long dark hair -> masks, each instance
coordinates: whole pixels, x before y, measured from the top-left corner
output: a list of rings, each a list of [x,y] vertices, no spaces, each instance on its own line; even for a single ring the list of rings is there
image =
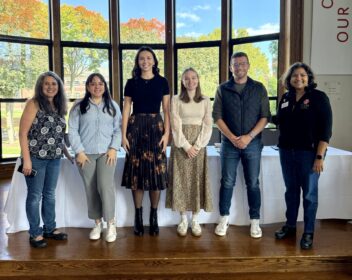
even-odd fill
[[[139,56],[142,51],[147,51],[151,53],[153,57],[155,63],[152,69],[154,75],[159,75],[160,70],[158,67],[158,60],[153,49],[147,46],[142,46],[137,52],[136,56],[135,57],[135,63],[132,72],[132,77],[135,78],[140,77],[141,75],[141,70],[138,63]]]
[[[104,76],[99,73],[93,73],[88,76],[88,77],[85,84],[85,95],[82,100],[78,103],[75,105],[78,106],[79,104],[81,114],[84,114],[88,111],[90,107],[89,98],[91,97],[91,93],[88,90],[89,83],[91,83],[94,77],[98,77],[104,84],[105,91],[104,92],[102,97],[104,101],[103,113],[104,111],[104,114],[106,109],[108,113],[109,114],[114,117],[116,114],[116,110],[112,103],[112,99],[105,79]]]
[[[291,91],[295,91],[295,89],[290,83],[290,81],[294,71],[299,68],[303,68],[306,72],[308,76],[308,83],[307,90],[313,89],[317,87],[317,85],[315,82],[315,76],[311,68],[306,64],[302,62],[297,62],[293,64],[292,64],[285,74],[283,76],[282,82],[284,87],[291,92]]]
[[[183,102],[188,103],[190,102],[190,98],[187,92],[187,90],[183,84],[182,80],[183,80],[185,74],[190,71],[194,72],[197,76],[198,80],[198,84],[196,90],[193,100],[197,103],[201,102],[204,98],[202,95],[201,90],[199,78],[199,76],[196,70],[191,67],[190,68],[186,68],[183,72],[181,78],[181,88],[179,97]]]
[[[58,93],[54,96],[53,100],[54,106],[60,116],[66,115],[67,111],[67,100],[64,89],[63,83],[60,77],[55,73],[51,71],[48,71],[41,74],[38,78],[36,82],[35,88],[35,92],[33,98],[38,104],[40,109],[47,113],[52,113],[53,109],[43,91],[43,86],[45,78],[50,76],[55,79],[58,85]]]

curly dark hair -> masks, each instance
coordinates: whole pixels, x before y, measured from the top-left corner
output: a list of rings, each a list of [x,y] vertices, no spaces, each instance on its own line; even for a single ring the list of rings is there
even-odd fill
[[[135,78],[140,77],[141,75],[141,69],[139,66],[138,61],[140,53],[144,51],[147,51],[151,53],[153,57],[155,63],[152,70],[154,75],[159,75],[160,70],[158,67],[158,60],[152,48],[147,46],[141,46],[143,47],[139,48],[135,57],[135,63],[132,72],[132,77]]]
[[[50,113],[54,111],[43,91],[43,87],[44,81],[46,77],[51,77],[55,79],[58,85],[58,93],[54,96],[53,101],[55,108],[60,116],[66,115],[67,111],[67,100],[65,92],[63,83],[60,77],[55,73],[51,71],[48,71],[41,74],[36,81],[35,90],[33,98],[38,104],[40,109],[46,113]]]
[[[317,87],[317,85],[315,82],[315,76],[311,68],[306,64],[302,62],[295,62],[295,63],[291,65],[287,71],[283,76],[282,81],[283,86],[288,90],[291,91],[295,91],[294,87],[290,84],[290,81],[294,71],[299,68],[303,68],[306,72],[308,76],[308,83],[307,90],[313,89]]]

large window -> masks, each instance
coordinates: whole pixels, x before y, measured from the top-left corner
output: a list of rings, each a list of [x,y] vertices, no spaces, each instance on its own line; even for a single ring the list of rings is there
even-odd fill
[[[109,64],[110,52],[109,11],[109,0],[95,1],[73,0],[60,0],[60,20],[62,46],[63,78],[66,92],[70,100],[73,101],[78,98],[82,98],[85,93],[85,82],[90,73],[97,72],[101,73],[105,78],[109,86],[111,78],[110,63]]]
[[[192,67],[199,73],[202,93],[208,96],[213,100],[215,92],[220,80],[219,73],[220,65],[219,54],[220,50],[221,28],[221,0],[212,1],[182,0],[176,0],[175,5],[176,35],[176,42],[175,46],[176,54],[176,64],[175,79],[177,84],[175,87],[176,91],[180,90],[181,73],[187,68]]]
[[[119,14],[120,24],[118,29],[120,41],[120,46],[119,44],[121,61],[120,66],[121,72],[119,76],[121,81],[119,89],[120,91],[120,102],[123,103],[123,95],[124,87],[127,81],[132,75],[132,70],[134,66],[134,62],[137,51],[141,46],[148,45],[154,50],[158,60],[158,66],[160,70],[160,74],[164,76],[165,60],[164,51],[166,47],[165,7],[165,0],[159,0],[149,1],[141,0],[119,0]]]
[[[212,98],[213,98],[217,87],[219,84],[219,47],[204,47],[202,48],[193,48],[179,49],[177,53],[177,86],[178,90],[180,89],[181,77],[183,71],[187,68],[192,67],[198,72],[199,76],[202,93],[203,94]]]
[[[169,80],[171,94],[178,94],[181,74],[187,67],[193,67],[198,71],[203,94],[213,98],[218,84],[231,76],[228,66],[231,53],[244,50],[249,55],[250,65],[249,75],[265,85],[269,93],[271,113],[275,114],[278,92],[278,76],[282,74],[287,61],[292,61],[286,52],[288,41],[280,42],[281,38],[289,38],[291,26],[280,26],[284,21],[284,13],[290,12],[287,18],[294,18],[301,10],[289,11],[291,7],[301,7],[294,1],[290,1],[289,7],[280,7],[288,2],[281,0],[216,0],[210,1],[188,0],[107,0],[97,1],[75,0],[0,0],[0,102],[1,132],[0,161],[12,160],[20,154],[18,139],[18,124],[26,99],[33,95],[34,84],[39,74],[52,69],[62,77],[69,100],[69,107],[85,94],[85,82],[88,75],[93,72],[100,72],[107,80],[114,99],[118,101],[122,107],[124,85],[131,76],[136,51],[143,45],[151,46],[155,51],[159,61],[160,73]],[[291,46],[290,55],[294,54]]]
[[[270,103],[270,109],[273,116],[276,112],[278,90],[278,46],[280,34],[280,0],[270,0],[266,1],[256,0],[232,0],[232,22],[231,43],[233,52],[242,51],[246,52],[249,56],[250,64],[249,76],[263,83],[268,92]],[[255,12],[260,10],[260,13]]]
[[[204,1],[192,0],[176,0],[176,12],[175,16],[176,22],[176,43],[187,42],[214,41],[221,39],[221,0]]]
[[[0,137],[1,141],[0,152],[0,161],[6,161],[18,157],[20,153],[20,149],[18,135],[20,118],[24,108],[26,99],[33,96],[33,91],[34,85],[39,74],[50,69],[50,50],[49,17],[48,1],[28,0],[22,1],[20,6],[16,0],[1,0],[0,3],[0,65],[0,121],[1,130]]]
[[[120,8],[120,24],[119,29],[120,39],[121,43],[126,44],[131,43],[142,44],[165,43],[165,0],[119,0]]]
[[[81,48],[73,47],[64,47],[63,52],[64,83],[67,96],[71,99],[82,98],[85,93],[85,82],[88,76],[93,72],[98,72],[102,74],[105,78],[108,84],[110,79],[109,68],[109,51],[105,49],[86,48],[80,47]]]
[[[96,42],[105,43],[109,43],[109,1],[105,0],[97,1],[75,0],[61,0],[60,14],[61,20],[61,39],[64,41],[91,42],[98,43]]]

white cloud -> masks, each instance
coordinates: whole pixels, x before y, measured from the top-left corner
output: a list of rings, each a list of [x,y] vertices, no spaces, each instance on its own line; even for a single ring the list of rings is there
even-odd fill
[[[194,7],[193,6],[193,10],[210,10],[211,6],[210,8],[210,5],[202,5],[204,6],[200,5],[198,5]]]
[[[259,27],[259,29],[248,28],[247,30],[250,36],[260,35],[267,34],[275,33],[279,32],[280,28],[279,24],[274,24],[268,23]]]
[[[190,33],[186,33],[181,36],[192,37],[198,37],[204,34],[201,33],[193,32],[188,32]]]
[[[183,22],[178,22],[177,21],[176,26],[177,29],[182,28],[188,26]]]
[[[194,22],[198,22],[200,21],[200,17],[195,14],[184,12],[186,13],[178,13],[176,14],[178,18],[179,17],[184,19],[188,19]]]

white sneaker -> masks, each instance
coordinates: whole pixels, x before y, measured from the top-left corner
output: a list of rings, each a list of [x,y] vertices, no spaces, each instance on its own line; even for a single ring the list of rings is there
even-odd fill
[[[106,234],[105,238],[106,242],[114,242],[116,239],[117,234],[116,231],[116,227],[115,222],[111,222],[113,223],[108,223],[107,228]]]
[[[178,226],[177,229],[177,233],[181,236],[186,236],[188,228],[188,223],[187,219],[181,219],[181,221]]]
[[[258,219],[251,219],[250,222],[251,222],[250,231],[250,236],[253,238],[258,238],[262,237],[262,231],[259,225],[260,220]]]
[[[202,232],[201,227],[197,220],[193,220],[191,226],[192,234],[197,237],[201,236]]]
[[[228,228],[229,226],[229,216],[227,215],[225,216],[220,216],[219,222],[215,229],[215,234],[219,236],[225,236]]]
[[[94,228],[91,231],[89,235],[89,239],[93,240],[97,240],[100,239],[102,231],[103,231],[103,224],[101,221],[99,224],[95,224]]]

